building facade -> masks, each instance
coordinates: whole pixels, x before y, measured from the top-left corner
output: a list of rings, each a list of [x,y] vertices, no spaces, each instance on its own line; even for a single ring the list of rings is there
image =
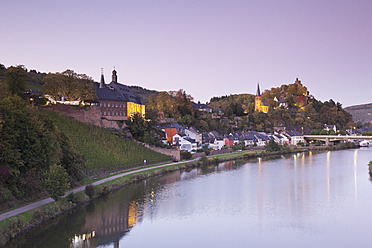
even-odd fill
[[[266,100],[263,100],[260,91],[259,84],[257,84],[257,90],[255,98],[255,112],[262,112],[267,113],[269,109],[269,105]]]
[[[145,117],[145,106],[140,98],[135,96],[129,89],[126,85],[118,83],[116,70],[113,70],[112,75],[112,80],[110,84],[105,84],[103,73],[101,76],[101,82],[96,84],[96,94],[99,101],[95,104],[100,107],[100,111],[101,117],[112,120],[125,120],[138,113],[143,117]]]

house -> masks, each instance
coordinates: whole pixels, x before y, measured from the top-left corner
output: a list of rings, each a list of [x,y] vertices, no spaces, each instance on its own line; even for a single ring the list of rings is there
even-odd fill
[[[173,143],[173,139],[172,139],[175,134],[177,134],[184,135],[185,129],[183,126],[177,123],[172,123],[168,125],[167,125],[162,128],[163,131],[167,133],[167,142],[169,143]]]
[[[301,142],[302,143],[306,143],[305,138],[304,140],[304,135],[296,131],[285,131],[281,134],[284,135],[289,140],[289,144],[294,145],[296,145]]]
[[[275,140],[274,141],[278,144],[283,145],[285,141],[283,137],[283,136],[273,133],[275,134],[271,135],[271,138]]]
[[[234,145],[234,141],[233,137],[229,135],[229,136],[224,138],[224,145],[231,147]]]
[[[95,83],[95,90],[98,100],[92,103],[92,105],[98,105],[100,108],[100,116],[107,119],[116,120],[125,120],[134,115],[132,114],[139,113],[143,117],[145,117],[145,106],[140,98],[135,96],[129,89],[128,87],[124,85],[117,82],[117,73],[114,69],[112,73],[112,80],[110,84],[106,85],[103,74],[101,74],[101,79],[100,83]]]
[[[205,104],[203,104],[197,103],[199,104],[195,104],[194,103],[193,108],[203,112],[212,113],[212,108],[211,108]]]
[[[184,134],[192,139],[196,140],[197,143],[202,144],[203,139],[202,135],[203,136],[196,128],[190,127],[192,128],[185,129],[184,133],[186,133]]]
[[[255,137],[257,141],[256,142],[257,146],[263,147],[264,146],[268,143],[270,139],[266,134],[262,133],[258,133],[253,136]]]
[[[198,145],[196,141],[184,135],[176,134],[172,137],[173,143],[173,145],[180,146],[180,150],[182,151],[186,151],[191,153],[195,153],[198,148]]]
[[[323,131],[324,130],[326,130],[328,132],[331,130],[333,130],[335,134],[337,131],[336,125],[324,125]]]
[[[286,109],[288,108],[288,104],[284,99],[280,99],[276,97],[275,96],[274,101],[278,103],[278,107],[280,108],[282,107]]]
[[[253,146],[256,141],[256,145],[257,143],[257,141],[255,137],[251,135],[246,135],[245,134],[244,139],[245,146]]]
[[[211,144],[211,148],[214,150],[220,150],[224,147],[225,143],[225,142],[224,138],[220,137],[217,138],[216,137],[213,144]]]

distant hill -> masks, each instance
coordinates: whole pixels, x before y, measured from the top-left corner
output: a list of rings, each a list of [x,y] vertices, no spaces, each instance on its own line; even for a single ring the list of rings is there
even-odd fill
[[[344,108],[346,111],[350,113],[353,117],[353,121],[356,122],[360,122],[365,123],[372,122],[372,103],[368,103],[370,104],[365,104],[352,106]]]
[[[160,92],[153,90],[149,90],[145,88],[143,88],[139,86],[128,86],[131,92],[136,96],[141,98],[143,102],[146,102],[151,94],[156,94],[156,95]]]

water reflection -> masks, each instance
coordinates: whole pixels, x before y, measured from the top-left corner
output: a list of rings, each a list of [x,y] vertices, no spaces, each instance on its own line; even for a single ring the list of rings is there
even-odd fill
[[[14,242],[12,247],[143,247],[151,246],[176,247],[245,247],[246,241],[250,240],[252,246],[269,247],[277,246],[284,247],[339,247],[332,243],[340,239],[345,242],[355,238],[348,236],[351,227],[357,232],[359,245],[364,243],[363,229],[357,228],[360,223],[371,223],[372,219],[369,215],[369,210],[372,206],[372,201],[368,195],[372,195],[371,186],[367,178],[368,186],[362,183],[368,173],[365,165],[370,157],[365,151],[350,150],[338,152],[328,152],[320,154],[308,153],[301,153],[273,159],[259,158],[243,162],[232,161],[173,173],[141,182],[123,189],[104,199],[97,200],[76,210],[70,215],[60,218],[43,227],[28,233],[19,244]],[[356,205],[357,200],[364,203]],[[288,240],[294,241],[292,246]]]

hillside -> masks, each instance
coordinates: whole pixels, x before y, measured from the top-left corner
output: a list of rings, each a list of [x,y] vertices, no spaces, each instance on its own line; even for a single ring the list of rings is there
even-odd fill
[[[347,107],[344,109],[353,116],[353,121],[357,122],[366,123],[367,123],[372,121],[372,103],[368,103],[370,104],[364,104]]]
[[[141,98],[143,102],[147,102],[148,99],[150,95],[155,94],[157,95],[160,92],[153,90],[149,90],[145,88],[143,88],[139,86],[128,86],[131,92],[136,96]]]
[[[143,165],[143,161],[145,160],[149,163],[155,163],[170,160],[170,157],[150,150],[140,145],[133,141],[124,139],[119,137],[116,132],[92,125],[82,123],[72,118],[55,112],[45,111],[57,126],[59,130],[65,133],[72,141],[76,149],[83,155],[86,160],[86,164],[88,172],[97,170],[128,169],[136,166]]]

